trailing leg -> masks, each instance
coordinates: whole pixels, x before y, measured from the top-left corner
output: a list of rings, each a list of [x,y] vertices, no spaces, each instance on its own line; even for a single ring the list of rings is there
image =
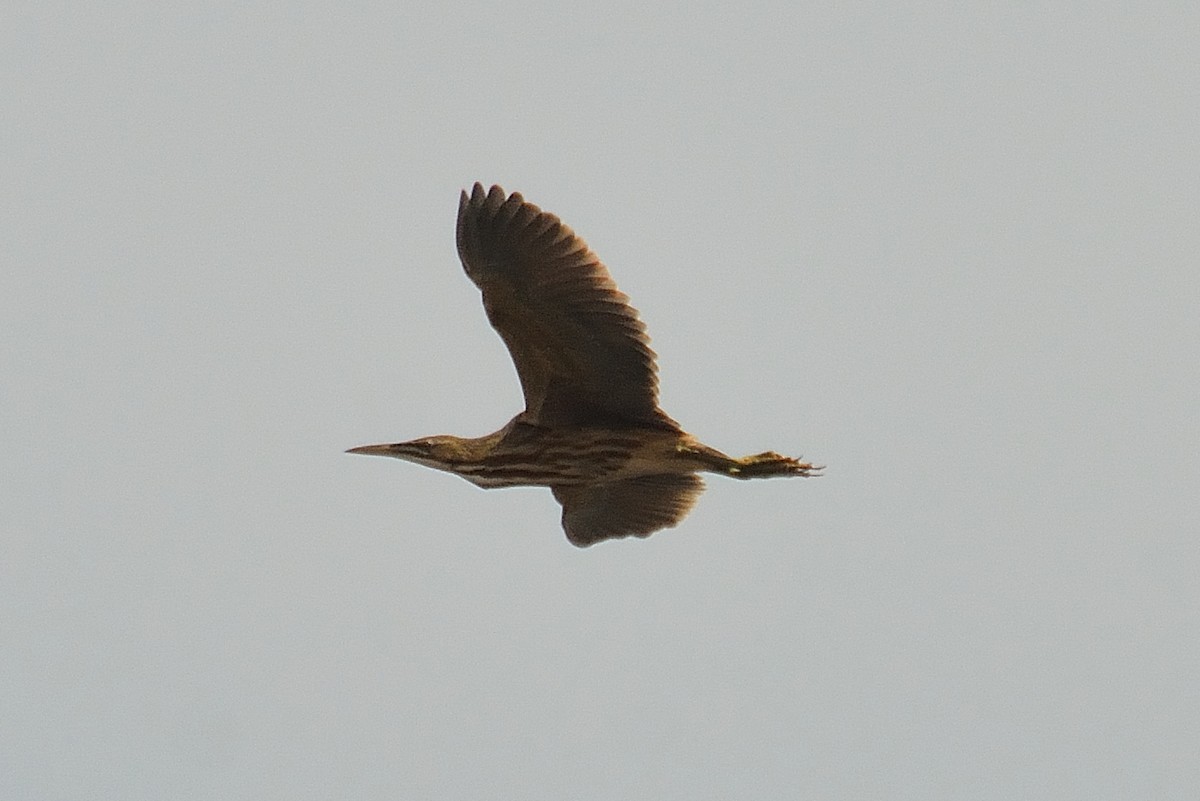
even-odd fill
[[[728,471],[728,475],[743,479],[782,476],[793,476],[810,477],[819,475],[822,467],[770,451],[765,452],[733,460],[734,464]]]
[[[677,452],[699,463],[699,469],[741,479],[760,478],[779,476],[794,476],[809,477],[818,475],[823,468],[769,451],[737,459],[704,445],[698,443],[677,445]]]

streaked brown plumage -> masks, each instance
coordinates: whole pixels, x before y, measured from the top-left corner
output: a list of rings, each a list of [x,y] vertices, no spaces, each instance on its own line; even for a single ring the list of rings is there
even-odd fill
[[[494,185],[489,191],[476,182],[470,195],[461,194],[457,228],[458,251],[468,277],[480,288],[488,319],[510,349],[527,407],[498,432],[474,439],[440,435],[406,442],[352,448],[349,453],[389,456],[454,473],[481,487],[548,486],[563,507],[562,524],[569,540],[581,548],[609,538],[645,536],[683,520],[703,490],[702,471],[740,478],[814,475],[822,468],[771,452],[735,459],[698,442],[658,407],[655,357],[641,321],[594,252],[557,217]]]

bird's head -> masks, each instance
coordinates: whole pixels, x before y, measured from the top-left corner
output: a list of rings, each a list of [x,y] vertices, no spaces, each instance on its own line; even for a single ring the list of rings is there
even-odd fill
[[[384,456],[413,462],[430,468],[454,471],[454,466],[468,457],[466,445],[471,441],[450,435],[434,435],[400,443],[369,445],[352,448],[345,452],[354,454]]]

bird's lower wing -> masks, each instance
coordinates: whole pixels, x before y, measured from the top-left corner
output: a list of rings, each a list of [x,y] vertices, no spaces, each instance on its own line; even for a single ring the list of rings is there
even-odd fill
[[[585,547],[603,540],[630,536],[645,537],[663,528],[676,525],[687,515],[704,489],[703,479],[693,474],[650,475],[586,486],[556,486],[552,488],[554,496],[563,507],[562,525],[570,542],[579,547]]]

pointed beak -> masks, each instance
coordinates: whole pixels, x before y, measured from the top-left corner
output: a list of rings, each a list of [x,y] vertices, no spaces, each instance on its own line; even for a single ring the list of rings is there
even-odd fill
[[[356,447],[347,450],[346,453],[355,454],[366,455],[389,456],[394,454],[396,450],[395,445],[386,444],[376,444]]]
[[[349,449],[345,453],[373,456],[381,456],[394,458],[442,469],[444,465],[429,456],[429,445],[423,441],[414,441],[385,444],[366,445]]]

